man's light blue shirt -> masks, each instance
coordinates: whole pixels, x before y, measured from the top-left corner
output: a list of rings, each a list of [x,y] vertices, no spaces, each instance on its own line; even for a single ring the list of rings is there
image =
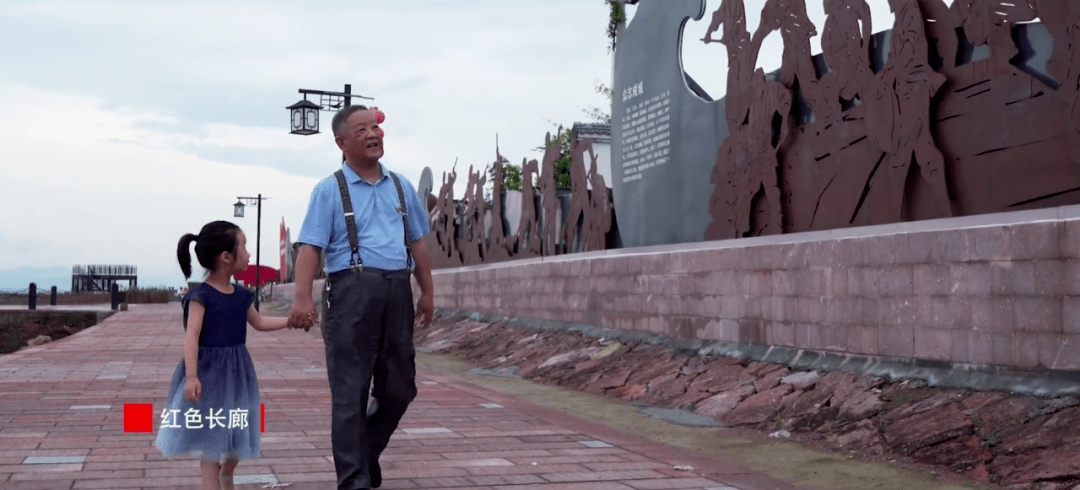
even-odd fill
[[[381,165],[382,177],[375,185],[365,181],[347,164],[343,164],[342,169],[347,183],[356,222],[361,261],[365,267],[389,270],[399,270],[407,268],[407,258],[402,217],[398,211],[399,199],[395,185],[385,165]],[[337,178],[332,175],[317,183],[313,191],[307,212],[297,242],[312,245],[323,249],[326,255],[326,274],[349,268],[351,252]],[[429,226],[423,206],[411,183],[398,173],[406,203],[410,243],[429,233]]]

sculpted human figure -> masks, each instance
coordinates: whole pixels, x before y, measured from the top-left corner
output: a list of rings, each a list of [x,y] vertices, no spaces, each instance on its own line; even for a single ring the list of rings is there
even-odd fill
[[[552,145],[550,133],[545,136],[545,153],[542,164],[542,172],[539,178],[542,201],[542,231],[541,236],[542,254],[546,256],[555,255],[557,211],[557,204],[555,174],[554,164],[560,155],[560,150],[557,145]]]
[[[435,225],[436,238],[444,257],[453,259],[457,253],[456,246],[456,232],[455,227],[457,219],[456,207],[453,197],[453,188],[457,176],[455,163],[449,176],[444,171],[437,205],[438,213]]]
[[[763,192],[769,209],[760,228],[761,234],[780,234],[783,229],[783,211],[778,183],[778,149],[787,139],[791,129],[790,119],[782,116],[790,113],[792,102],[791,91],[779,82],[767,80],[762,69],[757,69],[753,79],[753,104],[746,124],[731,132],[721,147],[717,165],[711,178],[715,188],[710,200],[710,212],[714,221],[706,228],[706,239],[742,237],[751,232],[752,201],[759,190]],[[781,124],[777,128],[773,123],[779,117]]]
[[[503,185],[504,171],[503,160],[497,149],[496,154],[496,161],[494,165],[494,174],[491,211],[491,225],[488,235],[487,253],[483,260],[488,263],[509,259],[512,253],[512,244],[508,244],[503,225]]]
[[[723,25],[723,33],[719,42],[726,46],[728,61],[727,84],[727,95],[725,99],[725,110],[729,129],[742,124],[748,114],[751,99],[750,95],[753,73],[759,46],[764,36],[754,44],[747,29],[743,0],[723,0],[719,8],[713,13],[711,23],[702,41],[707,44],[715,42],[711,35]]]
[[[589,196],[589,209],[586,213],[586,237],[583,241],[583,248],[586,252],[606,249],[606,237],[611,228],[612,222],[612,207],[610,201],[610,194],[603,177],[597,170],[597,158],[590,147],[590,161],[589,180],[591,187],[591,192]]]
[[[484,222],[483,187],[486,180],[486,171],[473,173],[473,168],[470,164],[469,179],[465,197],[466,202],[464,243],[459,244],[463,263],[467,265],[480,264],[484,259],[485,252],[484,239]]]
[[[989,45],[990,49],[991,68],[995,73],[1005,74],[1016,70],[1008,61],[1019,54],[1019,49],[1012,37],[1012,26],[1018,22],[1031,21],[1037,17],[1033,0],[956,0],[952,6],[968,40],[976,46]]]
[[[901,222],[904,194],[910,165],[917,164],[944,214],[951,216],[951,207],[946,182],[943,156],[936,146],[931,129],[931,99],[945,82],[944,76],[932,70],[928,62],[928,45],[917,0],[889,0],[889,4],[896,17],[892,32],[891,45],[887,63],[880,74],[870,108],[870,134],[872,142],[886,153],[882,166],[878,171],[886,188],[873,192],[877,204],[872,207],[873,222]]]
[[[818,113],[822,122],[827,126],[836,123],[841,113],[840,98],[851,101],[857,96],[864,97],[864,87],[870,84],[873,73],[870,68],[869,54],[871,34],[870,9],[864,0],[825,0],[824,6],[827,17],[821,38],[823,53],[830,71],[821,77],[820,86],[822,101],[819,105],[824,113]],[[860,33],[860,20],[863,26]]]
[[[538,174],[538,163],[535,159],[527,161],[523,158],[522,169],[522,211],[518,227],[516,242],[517,246],[517,257],[537,256],[541,254],[541,241],[539,237],[539,229],[536,216],[534,180]]]
[[[456,246],[461,257],[463,264],[469,264],[469,260],[475,254],[470,254],[470,244],[472,241],[472,228],[473,218],[469,215],[473,210],[473,188],[474,186],[472,165],[466,173],[467,180],[464,193],[462,197],[460,205],[461,209],[461,216],[459,224],[461,236],[456,239],[457,242]]]
[[[1080,2],[1055,0],[1039,0],[1037,6],[1039,17],[1053,37],[1053,51],[1047,66],[1048,71],[1054,79],[1060,83],[1057,92],[1067,106],[1068,130],[1072,163],[1080,163]]]
[[[1047,65],[1047,69],[1053,78],[1061,84],[1060,89],[1072,92],[1080,92],[1080,3],[1073,1],[1049,0],[1039,0],[1037,4],[1038,15],[1041,21],[1050,32],[1053,38],[1053,51]]]
[[[584,248],[584,239],[578,245],[578,239],[588,231],[588,223],[583,222],[580,235],[578,231],[578,220],[584,217],[589,206],[588,183],[584,160],[584,154],[586,150],[592,153],[591,139],[587,139],[573,141],[571,148],[572,161],[570,166],[571,184],[571,197],[569,209],[562,232],[562,239],[565,244],[564,253],[580,250]]]
[[[815,26],[810,20],[803,0],[766,0],[759,25],[753,36],[753,43],[758,46],[771,31],[780,30],[784,45],[783,60],[780,71],[780,82],[789,89],[793,89],[797,78],[801,93],[814,113],[817,114],[825,110],[825,102],[820,95],[819,81],[811,52],[810,39],[817,34]]]
[[[749,123],[751,108],[755,101],[754,85],[755,81],[755,66],[759,47],[765,36],[751,37],[746,27],[745,10],[743,0],[723,0],[719,8],[714,12],[711,23],[703,40],[707,44],[713,42],[712,34],[723,26],[723,34],[720,40],[727,50],[728,62],[727,97],[725,98],[728,133],[719,150],[716,164],[710,176],[714,188],[710,198],[710,214],[714,220],[707,226],[705,238],[710,240],[743,236],[737,232],[740,222],[737,208],[740,195],[745,191],[740,186],[747,178],[747,173],[752,166],[753,154],[748,150]]]
[[[948,73],[955,67],[959,44],[955,29],[959,26],[959,22],[956,18],[956,13],[942,0],[918,0],[920,10],[925,20],[926,35],[937,42],[937,53],[941,60],[942,65],[940,71]]]
[[[741,234],[750,231],[751,202],[760,187],[764,192],[769,208],[761,234],[765,235],[782,233],[782,219],[783,215],[777,169],[779,165],[778,150],[786,141],[791,130],[791,119],[785,116],[790,114],[792,103],[791,91],[780,83],[766,80],[763,71],[759,69],[755,74],[755,104],[751,109],[748,132],[749,146],[752,158],[747,178],[742,186],[741,200],[737,202],[736,209],[740,219],[737,232]],[[777,128],[773,122],[779,117],[781,122]]]
[[[750,165],[751,156],[747,146],[745,126],[729,127],[729,134],[722,143],[718,153],[717,162],[710,175],[710,182],[714,187],[710,197],[709,211],[712,221],[706,228],[705,240],[725,239],[738,237],[737,230],[736,199],[741,191],[736,185],[742,180],[740,177]]]
[[[786,140],[790,130],[792,96],[789,88],[798,74],[804,91],[809,87],[812,98],[818,94],[816,70],[803,74],[808,69],[813,70],[808,40],[816,32],[805,12],[805,6],[801,0],[769,0],[763,10],[761,24],[752,38],[746,30],[745,12],[742,0],[724,0],[714,15],[704,41],[712,42],[711,34],[724,25],[724,34],[721,41],[727,49],[729,63],[727,107],[728,134],[721,146],[710,180],[714,187],[710,200],[710,214],[714,220],[707,226],[705,238],[710,240],[745,236],[750,230],[751,202],[758,191],[763,189],[769,208],[763,233],[781,233],[783,218],[777,171],[778,163],[777,150]],[[780,83],[766,80],[763,70],[754,69],[761,44],[767,34],[780,28],[785,44],[785,60]],[[780,116],[780,128],[773,128],[774,116]]]

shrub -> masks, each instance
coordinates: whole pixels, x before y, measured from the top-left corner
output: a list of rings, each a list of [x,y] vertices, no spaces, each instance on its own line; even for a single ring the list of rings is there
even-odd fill
[[[132,288],[124,292],[125,297],[124,302],[130,304],[168,303],[170,302],[175,293],[173,289],[151,288],[144,289],[138,288]]]

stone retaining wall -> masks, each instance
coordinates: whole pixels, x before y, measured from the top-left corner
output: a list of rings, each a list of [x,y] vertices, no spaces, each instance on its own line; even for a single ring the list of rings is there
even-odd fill
[[[1026,370],[1080,371],[1080,205],[1057,208],[765,237],[587,253],[434,271],[437,309],[476,312],[491,316],[544,320],[676,338],[778,347],[788,350],[857,356],[874,360],[921,360],[969,368],[988,365]],[[276,285],[274,296],[293,295],[292,284]],[[321,296],[322,280],[312,288],[316,300]]]
[[[681,338],[745,343],[882,358],[900,358],[1042,370],[1080,370],[1080,222],[1080,206],[755,238],[598,252],[434,271],[437,308],[579,324]]]

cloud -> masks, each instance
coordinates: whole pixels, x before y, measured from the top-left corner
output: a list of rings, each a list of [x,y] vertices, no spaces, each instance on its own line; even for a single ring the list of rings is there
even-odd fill
[[[230,219],[235,196],[261,193],[274,199],[264,204],[264,224],[274,231],[282,216],[298,227],[316,178],[292,175],[275,170],[206,159],[177,149],[174,144],[187,136],[150,131],[143,123],[161,119],[155,116],[101,110],[99,101],[38,91],[0,83],[0,102],[14,111],[0,113],[0,134],[20,133],[21,138],[5,140],[5,160],[13,162],[48,162],[48,165],[23,164],[7,167],[0,185],[4,208],[26,210],[5,216],[5,241],[15,245],[0,248],[0,264],[73,264],[77,263],[156,264],[141,269],[163,275],[174,266],[176,242],[181,235],[215,219]],[[43,99],[60,100],[61,105],[34,108],[31,124],[19,116]],[[276,233],[271,247],[264,242],[263,257],[277,257]],[[239,131],[221,141],[244,141],[245,131]],[[237,221],[244,229],[255,229],[253,218]],[[123,141],[142,143],[134,146]]]
[[[0,204],[6,212],[0,265],[137,264],[141,276],[182,283],[174,256],[177,238],[215,219],[230,219],[236,196],[262,194],[273,199],[264,203],[264,260],[275,265],[277,226],[282,217],[297,235],[313,184],[339,166],[341,157],[329,132],[330,113],[323,113],[323,133],[305,138],[288,134],[287,106],[299,99],[298,88],[338,91],[347,83],[387,112],[386,163],[416,183],[424,167],[431,166],[437,182],[458,156],[460,172],[494,161],[496,133],[502,153],[513,161],[533,157],[546,132],[585,118],[580,108],[607,104],[593,89],[596,79],[609,82],[611,61],[606,52],[606,7],[573,0],[551,0],[543,3],[494,1],[312,2],[300,7],[290,1],[199,2],[69,1],[28,0],[0,2],[0,105],[0,148],[4,149]],[[36,240],[51,243],[14,254],[12,245]],[[254,216],[234,220],[253,235]]]
[[[441,160],[448,160],[470,142],[462,133],[476,127],[485,148],[467,151],[467,160],[486,161],[496,130],[506,136],[512,126],[523,128],[531,141],[513,153],[521,153],[537,145],[550,125],[544,119],[569,124],[584,117],[579,107],[607,104],[591,90],[595,79],[607,80],[610,64],[603,35],[606,10],[602,4],[586,9],[575,1],[553,1],[540,5],[516,2],[442,2],[428,1],[393,7],[367,3],[339,4],[321,3],[299,10],[284,2],[255,2],[166,4],[129,2],[23,2],[0,9],[0,30],[11,27],[16,49],[0,54],[0,61],[12,66],[33,66],[31,70],[13,70],[14,81],[65,93],[94,94],[109,109],[133,108],[180,119],[288,128],[284,107],[298,99],[297,88],[340,90],[343,81],[353,84],[354,92],[376,97],[375,104],[398,116],[393,122],[400,135],[423,135],[425,144],[444,148]],[[56,32],[70,32],[77,42],[66,41]],[[564,94],[580,93],[572,102]],[[440,133],[457,133],[443,141]]]

